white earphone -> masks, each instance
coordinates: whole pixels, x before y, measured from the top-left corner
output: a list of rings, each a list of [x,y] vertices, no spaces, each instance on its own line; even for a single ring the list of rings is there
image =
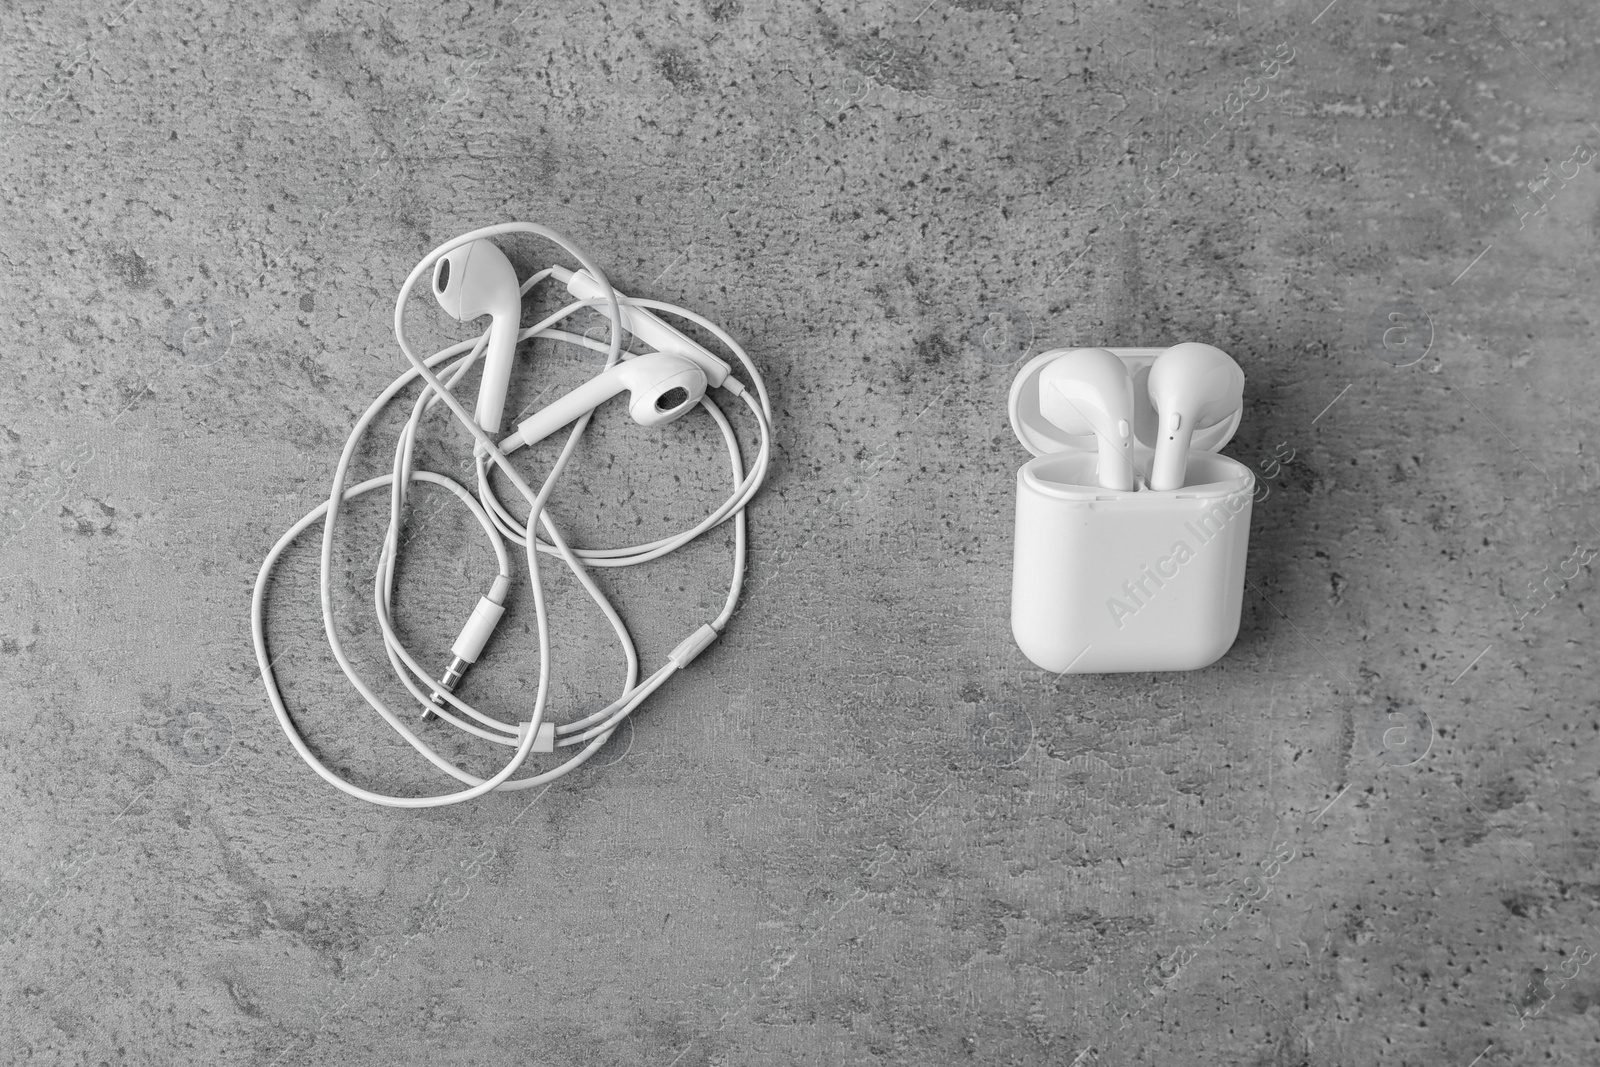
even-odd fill
[[[704,398],[708,380],[700,366],[683,356],[659,351],[630,358],[597,376],[519,424],[515,432],[500,442],[501,451],[509,453],[519,448],[535,444],[623,391],[630,392],[629,415],[643,426],[664,425],[684,415]]]
[[[1190,342],[1169,347],[1151,366],[1147,391],[1158,416],[1158,433],[1149,482],[1151,490],[1164,491],[1183,488],[1193,433],[1241,413],[1243,404],[1244,372],[1224,351],[1206,344]]]
[[[1086,348],[1073,351],[1052,362],[1040,375],[1039,400],[1040,414],[1064,432],[1079,435],[1096,434],[1098,450],[1097,477],[1101,487],[1128,492],[1135,488],[1133,449],[1134,398],[1132,381],[1122,360],[1103,348]]]
[[[1236,425],[1242,414],[1244,374],[1236,362],[1219,348],[1189,341],[1165,349],[1149,368],[1147,394],[1157,416],[1156,437],[1147,488],[1155,492],[1183,489],[1193,433],[1232,419]],[[1067,435],[1096,435],[1098,452],[1096,475],[1100,487],[1121,491],[1135,490],[1133,381],[1124,362],[1106,349],[1088,348],[1070,351],[1054,359],[1039,373],[1039,414]]]
[[[476,412],[477,424],[490,433],[498,432],[509,387],[517,330],[520,323],[522,296],[512,264],[495,244],[487,240],[478,240],[455,249],[437,261],[433,281],[434,294],[444,311],[463,323],[489,314],[491,320]]]
[[[301,758],[328,783],[359,799],[398,807],[427,807],[462,802],[492,791],[524,789],[557,778],[587,761],[646,698],[708,647],[731,618],[743,581],[747,547],[745,509],[765,478],[772,446],[771,406],[761,376],[743,349],[724,331],[693,312],[658,302],[628,299],[615,291],[595,263],[559,234],[533,223],[510,223],[476,230],[440,245],[415,266],[399,291],[394,318],[396,341],[412,367],[388,386],[360,416],[339,458],[328,500],[297,521],[271,548],[258,575],[252,600],[252,635],[264,685],[282,729]],[[629,412],[644,426],[662,426],[700,406],[720,430],[729,451],[733,493],[693,528],[629,548],[587,549],[570,547],[544,508],[595,408],[625,390],[630,393]],[[321,601],[329,648],[352,685],[387,724],[429,761],[467,788],[429,796],[391,796],[349,782],[319,760],[296,729],[280,690],[265,638],[265,598],[271,574],[286,548],[320,519],[322,524]],[[499,569],[451,647],[452,661],[436,681],[399,640],[391,615],[395,572],[410,485],[420,481],[448,489],[486,531]],[[346,655],[334,624],[331,581],[333,533],[342,504],[380,488],[390,491],[390,520],[374,579],[374,607],[390,664],[429,722],[436,716],[473,737],[515,750],[508,762],[487,780],[471,774],[435,750],[371,689]],[[634,643],[619,615],[587,572],[590,567],[628,567],[660,558],[730,519],[734,525],[733,568],[728,597],[716,618],[699,626],[642,682]],[[539,553],[559,556],[611,625],[623,649],[627,673],[621,694],[604,708],[558,725],[545,720],[552,656]],[[513,581],[508,541],[524,550],[535,611],[540,671],[532,712],[519,722],[504,722],[466,703],[453,692],[469,667],[479,659],[502,616]],[[538,336],[606,353],[602,373],[521,423],[511,435],[497,442],[518,342]],[[442,403],[472,438],[478,493],[441,474],[413,468],[413,453],[422,418]],[[412,289],[430,269],[435,297],[447,313],[463,322],[491,315],[488,331],[423,358],[408,343],[403,315]],[[418,378],[424,385],[398,438],[391,472],[348,486],[350,465],[363,436],[380,413]],[[580,262],[582,270],[548,266],[519,285],[509,259],[489,238],[528,233],[556,243]],[[571,424],[576,423],[537,492],[507,456]],[[743,401],[757,423],[761,443],[748,473],[732,425],[706,391],[715,387]],[[523,297],[537,282],[553,277],[580,298],[526,329],[519,329]],[[660,311],[703,327],[737,358],[754,387],[752,392],[731,375],[728,364],[659,318]],[[556,327],[585,307],[604,312],[611,326],[607,344]],[[487,476],[492,462],[529,506],[521,521],[497,498]],[[569,759],[529,777],[513,778],[532,753],[576,748]],[[482,357],[483,367],[475,412],[468,412],[452,390]],[[623,360],[623,330],[657,350]]]

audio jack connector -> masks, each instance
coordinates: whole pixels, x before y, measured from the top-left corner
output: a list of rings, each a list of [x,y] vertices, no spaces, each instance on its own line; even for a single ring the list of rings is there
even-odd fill
[[[449,666],[435,685],[431,704],[441,709],[447,704],[445,693],[454,692],[469,666],[476,662],[504,613],[502,601],[509,586],[509,579],[501,575],[488,596],[481,597],[460,634],[451,647],[453,658]],[[436,712],[425,707],[422,719],[426,722],[437,718]]]

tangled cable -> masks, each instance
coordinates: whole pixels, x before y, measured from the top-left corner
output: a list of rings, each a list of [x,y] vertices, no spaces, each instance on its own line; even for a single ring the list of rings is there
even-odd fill
[[[395,340],[411,366],[384,390],[357,420],[340,456],[327,500],[294,523],[269,550],[255,582],[251,610],[253,641],[262,680],[280,725],[300,757],[327,782],[356,798],[395,807],[428,807],[463,802],[495,790],[524,789],[556,779],[586,762],[641,703],[715,640],[732,615],[742,586],[747,548],[745,509],[765,478],[772,446],[771,407],[761,376],[741,346],[716,325],[685,308],[619,295],[592,260],[562,236],[536,223],[506,223],[469,232],[438,246],[418,263],[399,290],[394,315]],[[571,547],[544,508],[599,403],[625,390],[631,393],[630,414],[646,425],[662,425],[700,406],[721,431],[730,457],[733,493],[693,528],[627,549]],[[321,519],[320,600],[330,651],[352,685],[395,731],[436,767],[468,786],[455,792],[413,798],[374,792],[342,778],[313,754],[287,711],[267,648],[264,626],[266,587],[282,552]],[[499,574],[452,646],[452,664],[437,681],[402,644],[390,610],[409,488],[415,481],[445,488],[463,503],[489,537]],[[390,493],[390,519],[374,575],[373,604],[389,663],[428,721],[436,717],[477,738],[516,750],[504,767],[490,778],[478,778],[439,754],[368,686],[348,658],[335,628],[331,576],[334,531],[342,504],[385,487]],[[626,567],[659,559],[731,519],[735,527],[730,589],[722,611],[676,647],[659,669],[640,682],[638,656],[626,625],[588,573],[589,567]],[[622,694],[603,708],[561,725],[545,722],[551,661],[546,600],[540,573],[539,554],[559,556],[608,621],[625,651],[626,673]],[[538,688],[531,717],[509,724],[468,704],[452,691],[498,624],[514,580],[507,541],[523,549],[535,608],[539,659]],[[510,436],[496,440],[516,343],[535,338],[550,339],[607,355],[601,374],[525,420]],[[463,321],[494,315],[484,334],[420,358],[408,342],[403,315],[414,286],[431,269],[440,306]],[[423,418],[441,402],[473,438],[476,496],[453,478],[414,467],[413,453]],[[376,417],[418,378],[424,383],[397,441],[391,472],[347,486],[353,454]],[[509,263],[489,238],[518,232],[544,237],[570,253],[583,268],[546,267],[518,285]],[[571,432],[537,492],[507,457],[570,423]],[[759,450],[747,473],[734,429],[707,389],[720,388],[743,400],[759,426]],[[577,298],[530,327],[520,328],[521,300],[538,283],[553,278]],[[732,376],[726,363],[657,317],[658,311],[701,326],[737,357],[753,386],[753,394]],[[584,307],[605,312],[610,337],[605,343],[558,327]],[[528,506],[528,519],[520,521],[495,494],[489,477],[491,465],[499,469]],[[513,779],[531,753],[576,747],[575,754],[548,771]],[[467,410],[452,390],[486,353],[476,414]],[[623,352],[624,330],[657,351],[641,354]]]

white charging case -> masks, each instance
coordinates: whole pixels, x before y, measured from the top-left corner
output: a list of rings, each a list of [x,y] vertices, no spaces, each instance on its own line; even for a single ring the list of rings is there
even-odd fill
[[[1039,667],[1057,674],[1193,670],[1214,663],[1231,647],[1238,633],[1255,478],[1248,466],[1216,453],[1234,435],[1240,416],[1194,433],[1183,488],[1158,492],[1146,488],[1158,421],[1146,390],[1149,368],[1165,348],[1109,348],[1127,365],[1134,384],[1135,490],[1122,491],[1099,488],[1095,475],[1097,445],[1093,435],[1067,435],[1040,416],[1039,376],[1044,367],[1072,349],[1046,351],[1023,365],[1008,398],[1010,419],[1019,441],[1036,457],[1018,470],[1011,627],[1019,648]]]

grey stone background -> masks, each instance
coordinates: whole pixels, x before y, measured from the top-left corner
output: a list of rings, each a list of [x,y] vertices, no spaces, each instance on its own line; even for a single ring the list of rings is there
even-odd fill
[[[1576,0],[1219,0],[1133,5],[972,0],[809,6],[722,0],[652,4],[229,5],[137,0],[0,10],[3,91],[4,535],[0,549],[1,1061],[26,1064],[1430,1064],[1593,1063],[1600,1034],[1594,594],[1594,321],[1600,203],[1596,12]],[[248,598],[260,558],[281,530],[321,498],[354,415],[404,366],[389,332],[395,288],[422,253],[455,233],[510,218],[544,222],[578,240],[625,291],[698,308],[741,337],[772,383],[781,450],[752,518],[751,584],[726,637],[651,702],[603,758],[552,788],[427,813],[378,810],[335,794],[298,761],[274,722],[249,649]],[[1241,636],[1221,663],[1193,674],[1050,677],[1030,667],[1009,639],[1010,525],[1017,446],[1003,406],[1017,360],[1052,346],[1180,341],[1220,344],[1247,370],[1247,412],[1229,453],[1260,471]],[[647,432],[608,412],[552,509],[584,545],[674,530],[723,492],[720,447],[703,422]],[[291,704],[320,751],[351,776],[400,791],[445,788],[351,693],[325,651],[310,543],[292,553],[272,597],[269,634]],[[420,490],[399,606],[409,638],[439,661],[492,565],[459,508]],[[717,608],[727,574],[725,537],[657,565],[607,577],[650,665]],[[621,684],[616,644],[566,576],[556,575],[556,715],[577,716]],[[466,691],[509,716],[530,701],[537,670],[526,591]],[[362,663],[380,670],[368,586],[380,510],[357,508],[340,539],[342,624]],[[594,361],[540,347],[520,360],[513,404],[580,382]],[[421,455],[436,470],[459,464],[466,438],[441,419]],[[442,345],[467,331],[419,305],[418,338]],[[552,256],[531,239],[507,244],[524,274]],[[361,462],[383,468],[393,420]]]

